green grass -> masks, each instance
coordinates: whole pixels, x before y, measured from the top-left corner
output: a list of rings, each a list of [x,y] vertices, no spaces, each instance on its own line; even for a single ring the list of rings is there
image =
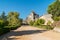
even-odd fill
[[[48,25],[40,25],[38,26],[34,26],[36,27],[48,30],[52,30],[54,28]]]

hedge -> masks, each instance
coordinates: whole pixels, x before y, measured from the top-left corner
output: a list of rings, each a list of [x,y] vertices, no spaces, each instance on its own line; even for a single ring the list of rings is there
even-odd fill
[[[20,24],[16,24],[18,25],[9,26],[5,26],[5,28],[7,28],[11,30],[14,30],[21,26]]]
[[[10,31],[8,28],[0,28],[0,35],[4,34]]]
[[[22,25],[16,25],[14,26],[5,26],[4,28],[0,28],[0,35],[2,35],[10,31],[10,30],[14,30],[21,26]]]

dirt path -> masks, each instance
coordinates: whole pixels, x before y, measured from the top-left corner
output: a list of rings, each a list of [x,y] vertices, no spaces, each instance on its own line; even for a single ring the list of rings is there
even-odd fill
[[[16,30],[14,30],[0,37],[0,40],[2,40],[3,37],[3,40],[60,40],[60,33],[55,32],[51,31],[42,30],[42,29],[34,27],[28,26],[22,26]]]

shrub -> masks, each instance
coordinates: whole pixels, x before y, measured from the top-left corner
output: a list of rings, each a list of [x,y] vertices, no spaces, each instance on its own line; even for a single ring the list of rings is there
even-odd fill
[[[31,20],[29,23],[30,26],[31,24],[31,27],[34,23],[35,22]]]
[[[53,27],[49,25],[41,25],[37,26],[34,26],[40,28],[47,30],[51,30],[55,27]]]
[[[43,19],[39,19],[34,22],[34,26],[41,25],[45,23],[45,20]]]
[[[0,20],[0,28],[3,28],[4,26],[4,22],[1,18]]]
[[[43,19],[38,19],[39,24],[44,24],[45,22],[45,20]]]
[[[39,20],[35,21],[33,25],[36,26],[40,25],[38,21]]]
[[[7,28],[3,28],[4,33],[6,33],[10,31],[11,30]]]
[[[39,25],[41,26],[37,26],[37,27],[48,30],[52,30],[54,28],[49,25]]]
[[[0,19],[0,35],[4,34],[10,31],[8,28],[4,28],[6,23],[3,19]]]
[[[4,34],[3,33],[3,31],[1,27],[0,29],[0,35]]]
[[[7,26],[4,27],[7,28],[11,30],[14,30],[21,26],[22,25],[17,24],[12,26],[11,25]]]
[[[45,20],[43,19],[39,19],[38,18],[37,23],[40,25],[45,23]]]
[[[43,28],[49,30],[53,29],[54,28],[48,25],[44,25]]]
[[[0,28],[0,35],[4,34],[10,31],[8,28]]]
[[[51,25],[51,21],[49,21],[48,20],[47,25]]]

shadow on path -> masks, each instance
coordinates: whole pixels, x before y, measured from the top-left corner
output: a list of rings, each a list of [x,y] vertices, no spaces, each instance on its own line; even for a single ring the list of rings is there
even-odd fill
[[[5,34],[7,35],[3,37],[7,38],[7,40],[12,40],[16,38],[8,38],[12,36],[17,36],[28,35],[33,34],[42,33],[46,31],[47,30],[26,30],[24,31],[10,31],[12,32]]]
[[[26,30],[24,31],[11,31],[13,32],[13,36],[18,36],[27,35],[39,33],[45,32],[47,30]],[[12,36],[12,35],[11,34],[11,36]]]

